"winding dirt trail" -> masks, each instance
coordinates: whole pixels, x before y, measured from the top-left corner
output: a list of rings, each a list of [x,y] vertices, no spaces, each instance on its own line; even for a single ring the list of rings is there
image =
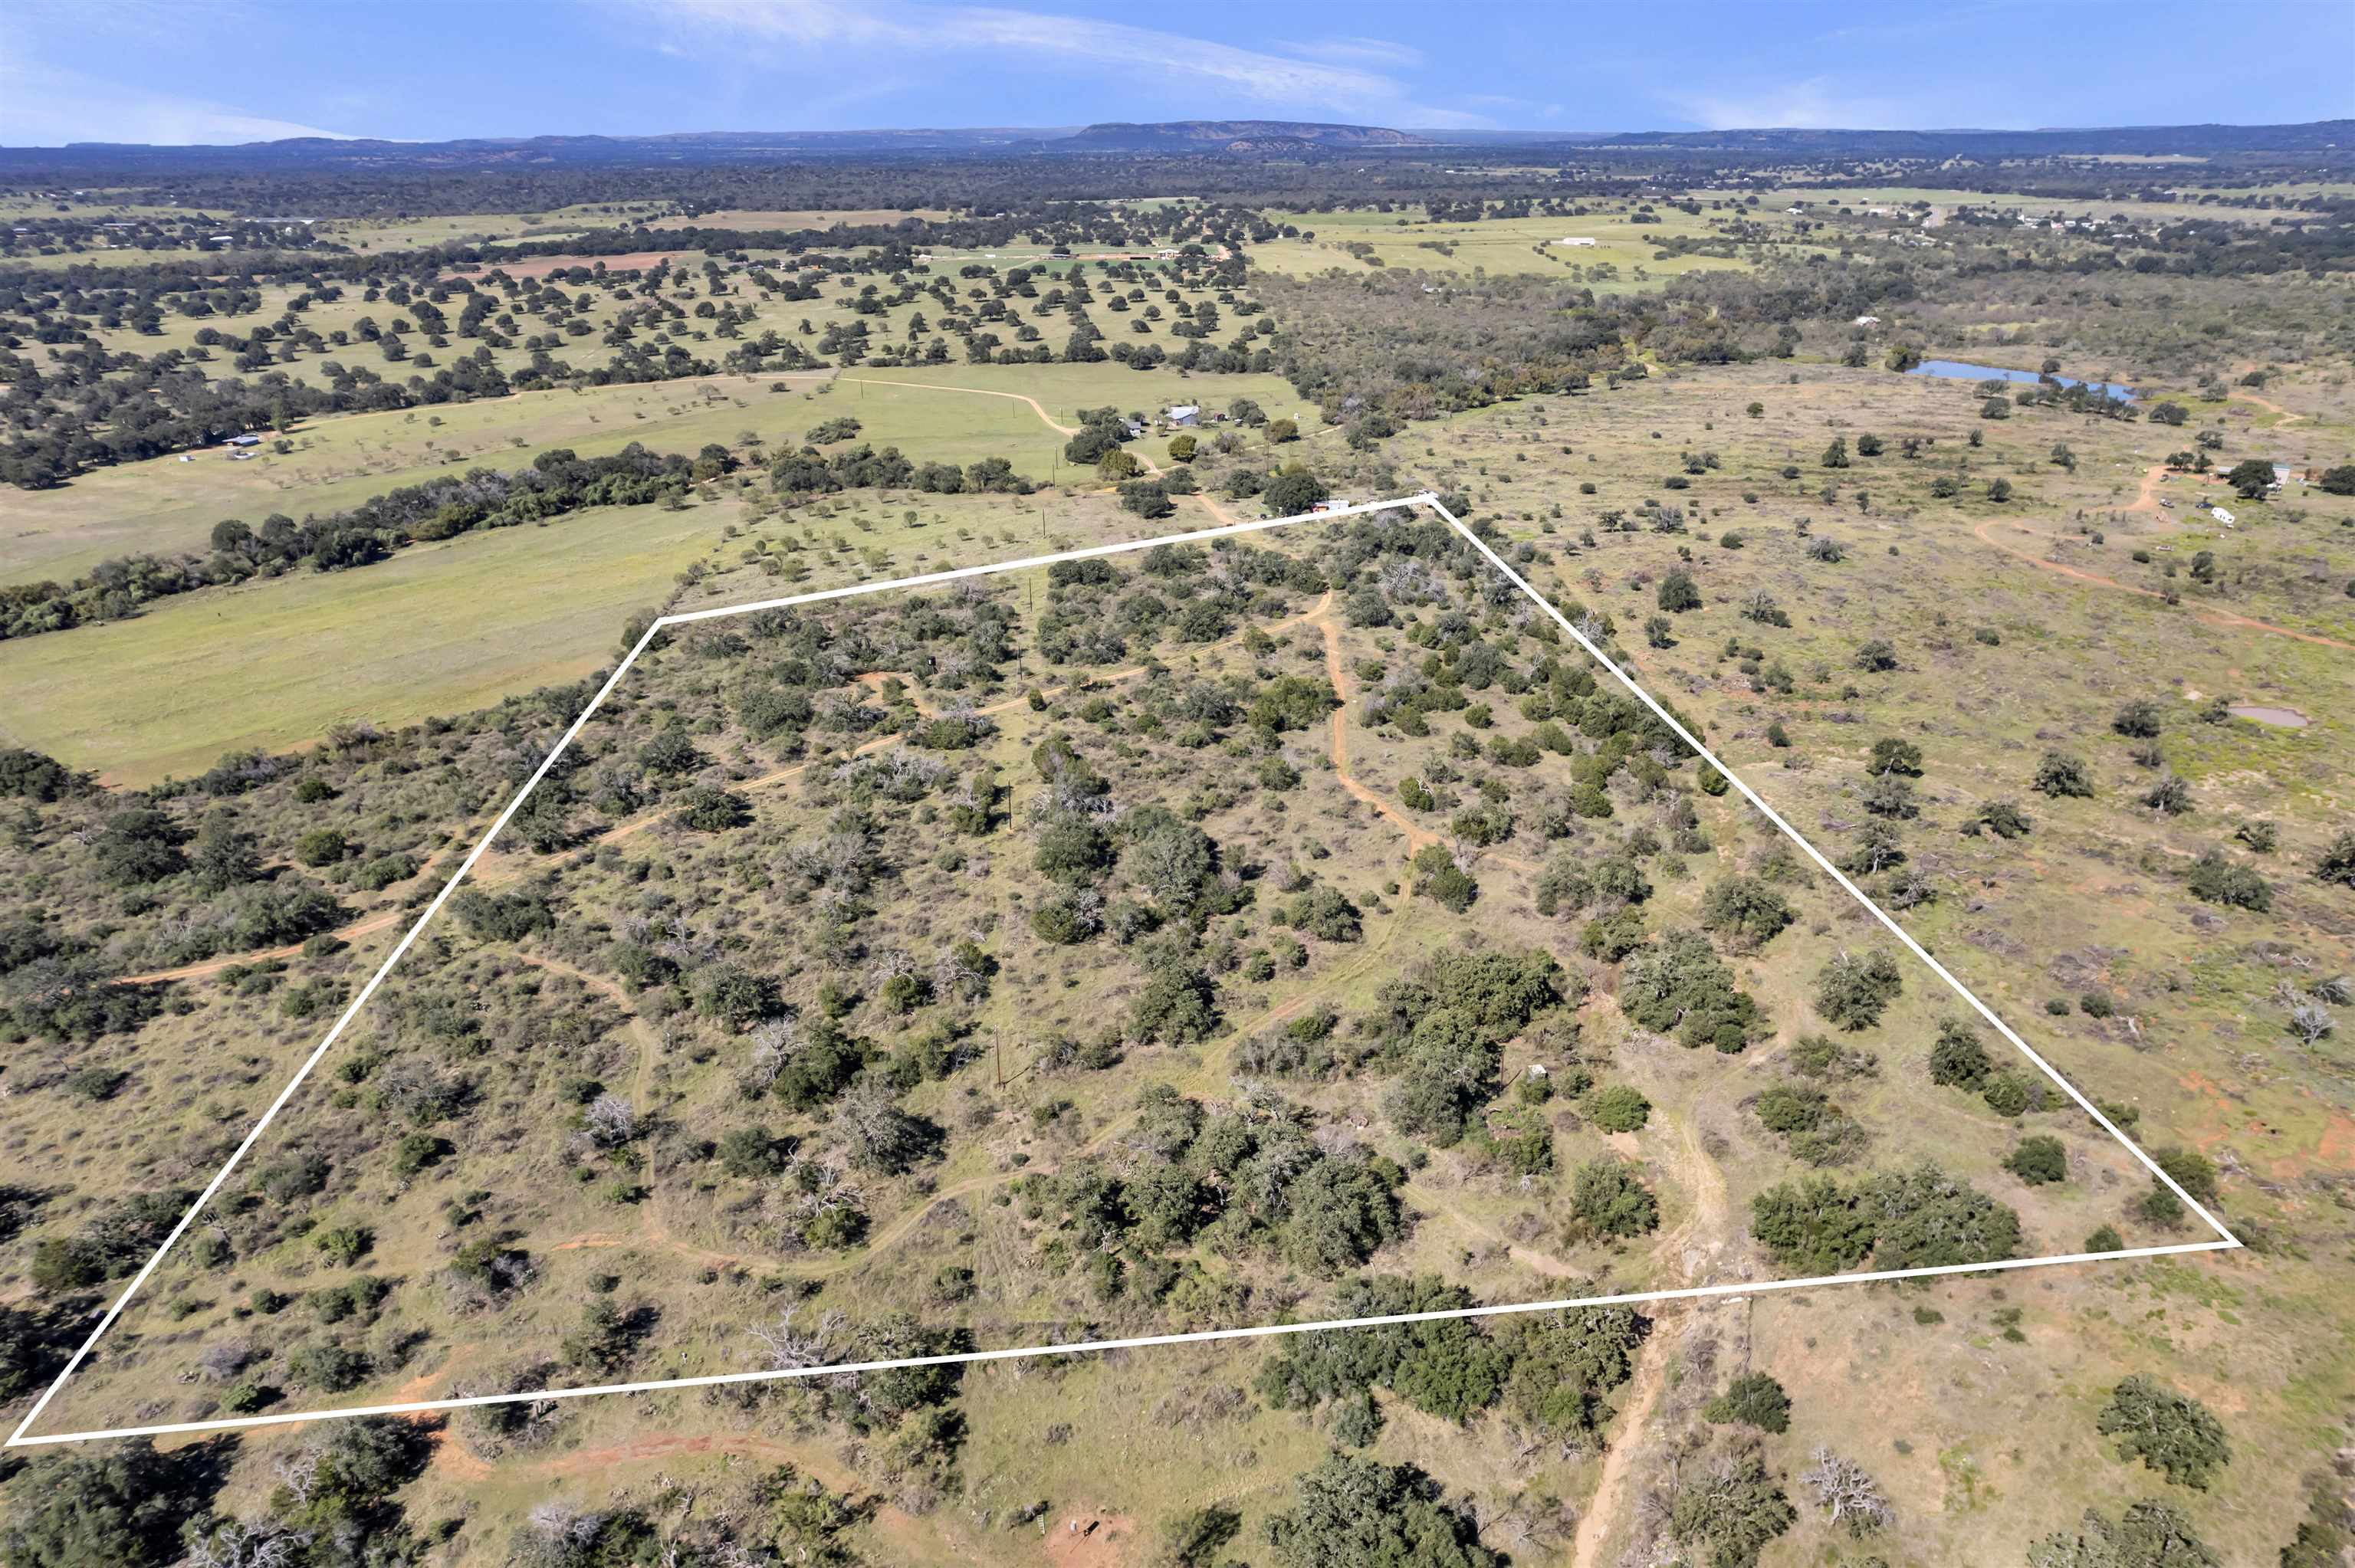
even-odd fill
[[[1050,429],[1067,437],[1080,434],[1080,428],[1062,424],[1053,418],[1036,397],[1026,394],[940,384],[868,377],[839,376],[837,380],[859,384],[912,387],[1004,398],[1027,403]]]
[[[1438,842],[1438,835],[1414,822],[1402,810],[1365,785],[1348,771],[1348,747],[1346,721],[1348,705],[1353,695],[1352,683],[1342,661],[1337,628],[1328,615],[1318,621],[1325,643],[1327,673],[1340,705],[1331,712],[1329,749],[1337,780],[1352,798],[1372,809],[1408,839],[1410,854]]]
[[[1666,1386],[1668,1324],[1681,1321],[1690,1303],[1661,1306],[1653,1315],[1653,1326],[1638,1353],[1636,1370],[1621,1405],[1616,1432],[1606,1447],[1594,1492],[1577,1526],[1572,1568],[1599,1568],[1614,1525],[1629,1515],[1629,1493],[1635,1482],[1638,1434],[1648,1422]],[[1730,1198],[1722,1170],[1701,1143],[1695,1119],[1678,1121],[1676,1163],[1695,1202],[1691,1213],[1655,1245],[1652,1256],[1691,1284],[1699,1282],[1697,1240],[1729,1236]]]
[[[1996,538],[1991,531],[2002,525],[2036,538],[2049,538],[2018,519],[1987,519],[1972,530],[1978,539],[2042,571],[2156,600],[2164,600],[2165,594],[2051,559]],[[2355,652],[2355,643],[2318,633],[2303,631],[2227,611],[2190,606],[2178,606],[2203,622],[2229,629],[2254,630],[2311,644]]]
[[[1652,1328],[1638,1351],[1636,1369],[1620,1408],[1616,1429],[1606,1447],[1594,1491],[1578,1522],[1572,1568],[1599,1568],[1614,1526],[1630,1512],[1629,1494],[1636,1480],[1636,1436],[1647,1424],[1666,1386],[1668,1325],[1681,1320],[1689,1307],[1678,1302],[1655,1310]],[[1688,1119],[1678,1126],[1680,1151],[1677,1161],[1695,1199],[1692,1213],[1653,1247],[1655,1259],[1669,1261],[1689,1283],[1694,1279],[1692,1244],[1696,1238],[1728,1235],[1729,1199],[1722,1171],[1702,1146],[1694,1125]]]
[[[2285,424],[2306,421],[2308,417],[2304,414],[2291,411],[2266,398],[2243,391],[2234,390],[2230,395],[2231,400],[2247,403],[2264,409],[2279,417]]]
[[[759,1264],[790,1270],[799,1277],[824,1278],[864,1266],[915,1234],[940,1205],[995,1189],[1027,1174],[1052,1173],[1061,1161],[1035,1161],[1022,1169],[972,1177],[932,1192],[925,1202],[903,1213],[872,1233],[857,1251],[823,1260],[718,1252],[677,1240],[655,1213],[635,1231],[583,1233],[554,1245],[555,1251],[652,1246],[712,1267]],[[1192,1086],[1214,1088],[1226,1073],[1226,1064],[1241,1042],[1298,1015],[1322,997],[1382,961],[1401,920],[1396,914],[1358,957],[1296,995],[1227,1032],[1221,1044],[1207,1054]],[[1337,778],[1353,797],[1372,807],[1415,848],[1437,840],[1392,804],[1347,774],[1348,748],[1342,710],[1335,711],[1328,745]],[[1325,634],[1328,673],[1335,680],[1337,694],[1346,693],[1348,677],[1339,665],[1337,636],[1330,619],[1335,596],[1328,589],[1310,610],[1275,625],[1277,630],[1315,622]],[[1066,1159],[1084,1158],[1103,1153],[1136,1117],[1134,1111],[1112,1121]],[[1563,1277],[1574,1271],[1544,1255],[1516,1246],[1512,1255],[1540,1273]],[[569,965],[527,956],[527,960],[588,980],[592,978]],[[771,777],[791,777],[798,768]]]
[[[1667,1314],[1656,1314],[1653,1328],[1640,1349],[1636,1367],[1619,1413],[1618,1431],[1605,1449],[1595,1492],[1577,1523],[1572,1568],[1599,1568],[1613,1523],[1626,1512],[1625,1498],[1632,1483],[1636,1445],[1632,1436],[1647,1423],[1666,1385],[1667,1354],[1659,1343],[1665,1337],[1662,1326]]]
[[[208,977],[236,966],[299,957],[304,945],[300,943],[225,956],[173,969],[112,978],[108,983],[120,985],[158,983]],[[347,943],[356,938],[390,927],[407,917],[410,911],[396,904],[326,933]],[[412,882],[428,874],[447,851],[438,849],[423,862],[409,880]]]

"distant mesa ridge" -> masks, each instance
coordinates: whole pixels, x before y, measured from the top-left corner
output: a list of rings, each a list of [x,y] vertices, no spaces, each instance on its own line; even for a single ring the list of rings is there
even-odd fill
[[[1093,124],[1048,143],[1052,151],[1110,151],[1194,153],[1210,151],[1241,154],[1316,149],[1357,150],[1433,145],[1427,137],[1394,129],[1339,123],[1254,120],[1211,120],[1146,123],[1111,122]]]
[[[1687,161],[1769,160],[1779,155],[1934,158],[2119,154],[2226,156],[2355,150],[2355,119],[2273,125],[2213,124],[2031,130],[1882,130],[1777,128],[1632,132],[1403,129],[1320,122],[1205,119],[1156,122],[1103,122],[1077,127],[992,127],[686,132],[638,136],[565,135],[416,142],[308,137],[223,147],[83,143],[51,148],[0,147],[0,171],[207,168],[386,170],[738,164],[889,156],[1327,157],[1523,147]]]

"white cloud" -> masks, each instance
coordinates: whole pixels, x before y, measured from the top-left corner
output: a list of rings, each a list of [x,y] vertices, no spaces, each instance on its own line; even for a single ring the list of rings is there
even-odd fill
[[[1742,93],[1663,93],[1662,99],[1695,122],[1708,129],[1882,129],[1919,125],[1920,104],[1877,97],[1838,94],[1826,78],[1818,77]]]
[[[1371,67],[1403,69],[1423,64],[1424,57],[1421,49],[1383,39],[1359,37],[1346,37],[1299,42],[1285,42],[1279,47],[1289,53],[1311,58]]]
[[[1466,126],[1490,123],[1484,116],[1414,103],[1405,82],[1365,65],[1286,57],[1128,24],[976,5],[922,8],[831,0],[635,0],[636,8],[665,28],[690,30],[727,51],[762,44],[805,49],[872,50],[897,65],[911,55],[984,53],[1039,63],[1062,62],[1146,73],[1156,83],[1181,82],[1209,89],[1293,119],[1328,116],[1382,120],[1403,125]],[[1340,50],[1391,51],[1380,64],[1404,63],[1402,51],[1374,40],[1337,40]]]
[[[81,73],[18,58],[0,61],[0,145],[53,146],[70,142],[109,142],[165,145],[229,144],[301,137],[345,138],[345,133],[248,111],[212,101],[158,92],[98,79]]]

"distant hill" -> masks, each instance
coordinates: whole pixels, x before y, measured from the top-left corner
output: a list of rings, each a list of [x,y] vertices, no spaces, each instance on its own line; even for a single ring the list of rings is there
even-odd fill
[[[117,172],[374,171],[753,165],[831,159],[1060,154],[1076,156],[1285,158],[1393,153],[1444,156],[1449,148],[1529,146],[1560,155],[1572,146],[1590,154],[1644,154],[1690,160],[1793,157],[1925,158],[2176,154],[2225,158],[2336,153],[2339,161],[2355,158],[2355,120],[2256,126],[2219,124],[2082,129],[1891,131],[1776,128],[1631,132],[1406,130],[1328,122],[1258,120],[1191,120],[1152,123],[1107,122],[1083,126],[692,132],[639,136],[564,135],[420,142],[304,138],[229,146],[185,146],[85,143],[60,148],[0,148],[0,173],[20,178]]]
[[[826,132],[685,132],[640,136],[566,135],[417,142],[353,139],[302,138],[233,145],[159,145],[78,142],[62,148],[0,148],[0,168],[144,167],[367,168],[592,166],[662,164],[729,164],[850,156],[986,154],[1069,136],[1071,128],[947,128]]]
[[[2007,131],[1982,130],[1889,131],[1789,128],[1618,133],[1592,143],[1603,150],[1644,148],[1757,155],[1893,157],[2216,154],[2272,152],[2316,152],[2355,147],[2355,121],[2338,120],[2296,124],[2257,125],[2212,124]]]
[[[1431,146],[1424,137],[1394,129],[1326,122],[1219,120],[1143,123],[1111,122],[1093,124],[1047,143],[1050,151],[1187,154],[1217,153],[1242,155],[1318,150],[1343,151]]]

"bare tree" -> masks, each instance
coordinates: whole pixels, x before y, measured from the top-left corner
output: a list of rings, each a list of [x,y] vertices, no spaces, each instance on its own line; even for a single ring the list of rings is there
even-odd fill
[[[588,1108],[584,1117],[584,1125],[591,1138],[603,1148],[617,1148],[636,1139],[645,1130],[643,1120],[628,1101],[614,1094],[609,1093],[600,1096]]]
[[[1817,1503],[1828,1511],[1833,1524],[1845,1526],[1852,1536],[1861,1537],[1893,1524],[1894,1511],[1886,1501],[1876,1480],[1860,1465],[1835,1455],[1828,1446],[1818,1446],[1813,1452],[1813,1466],[1798,1478],[1814,1490]]]
[[[608,1519],[605,1514],[584,1511],[560,1501],[551,1499],[540,1503],[531,1510],[527,1519],[533,1530],[549,1542],[580,1551],[593,1545]]]
[[[314,1535],[310,1531],[293,1531],[266,1518],[250,1523],[231,1520],[193,1547],[185,1560],[186,1568],[289,1568],[303,1561]]]
[[[839,1338],[845,1322],[840,1311],[830,1309],[822,1316],[814,1330],[799,1329],[794,1322],[800,1303],[784,1307],[773,1326],[751,1326],[747,1331],[762,1348],[773,1371],[799,1370],[824,1365],[836,1359],[830,1346]]]
[[[279,1457],[273,1467],[274,1478],[298,1503],[307,1504],[315,1493],[319,1483],[318,1472],[322,1456],[315,1446]]]

